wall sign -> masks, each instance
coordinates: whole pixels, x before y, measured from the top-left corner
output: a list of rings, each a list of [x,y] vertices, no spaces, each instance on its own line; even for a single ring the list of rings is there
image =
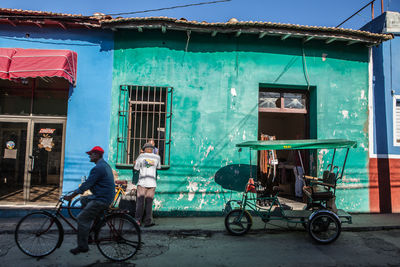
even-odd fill
[[[16,159],[17,157],[17,149],[4,149],[4,157],[2,158],[7,159]]]
[[[13,141],[8,141],[6,144],[6,148],[10,150],[14,149],[15,147],[15,142]]]
[[[51,135],[54,133],[56,129],[47,128],[43,128],[39,130],[39,134],[43,135],[40,137],[38,146],[41,150],[43,147],[46,151],[50,152],[54,146],[53,138]]]
[[[53,134],[56,129],[46,128],[42,128],[41,130],[40,128],[39,134]]]

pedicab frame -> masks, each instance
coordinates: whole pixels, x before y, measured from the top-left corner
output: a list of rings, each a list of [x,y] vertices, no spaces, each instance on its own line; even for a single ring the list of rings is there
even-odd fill
[[[249,231],[252,225],[252,217],[249,211],[258,216],[266,223],[272,220],[282,220],[293,224],[301,223],[307,230],[312,239],[317,242],[323,244],[327,244],[336,240],[340,236],[342,223],[352,223],[351,215],[340,209],[334,212],[322,204],[325,201],[317,198],[317,193],[309,195],[309,200],[304,210],[285,210],[278,199],[278,195],[281,190],[275,186],[273,196],[263,197],[257,196],[257,186],[253,182],[251,167],[249,181],[244,192],[241,200],[231,200],[226,203],[225,208],[225,226],[228,232],[234,235],[244,235]],[[342,179],[350,147],[355,149],[357,142],[343,139],[328,139],[324,140],[312,139],[306,140],[281,140],[247,141],[236,145],[240,150],[243,148],[249,148],[250,152],[250,167],[251,165],[251,150],[304,150],[325,149],[334,149],[332,159],[325,172],[329,176],[334,177],[334,184],[328,184],[321,178],[308,176],[303,174],[303,180],[307,181],[307,184],[311,184],[312,189],[314,185],[323,187],[335,196],[337,180]],[[334,166],[334,162],[337,149],[346,149],[346,154],[341,168]],[[258,200],[266,201],[270,204],[266,207],[262,207],[257,204]],[[304,168],[300,153],[300,151],[298,151],[300,160],[303,170]]]

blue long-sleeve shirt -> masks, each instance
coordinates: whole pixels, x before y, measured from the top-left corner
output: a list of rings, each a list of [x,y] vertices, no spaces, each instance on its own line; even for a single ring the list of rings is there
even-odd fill
[[[86,191],[90,189],[93,195],[89,198],[96,200],[101,201],[107,204],[111,204],[114,198],[115,194],[115,186],[114,179],[111,167],[108,164],[104,159],[99,159],[96,164],[96,166],[92,168],[88,177],[86,181],[80,185],[80,187],[74,192],[81,194]]]

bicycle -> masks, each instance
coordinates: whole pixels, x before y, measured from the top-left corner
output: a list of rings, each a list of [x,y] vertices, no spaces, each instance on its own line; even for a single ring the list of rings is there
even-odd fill
[[[116,193],[113,201],[110,206],[110,209],[118,209],[118,204],[120,200],[123,195],[126,195],[127,181],[125,180],[116,180],[115,182],[116,186],[115,187]],[[67,209],[68,213],[71,218],[76,221],[79,213],[81,209],[80,195],[77,195],[77,196],[69,201],[68,200]]]
[[[50,254],[60,247],[64,238],[64,229],[59,218],[68,224],[76,234],[77,229],[62,213],[64,200],[64,196],[61,196],[57,204],[54,212],[40,211],[33,212],[26,215],[18,222],[14,235],[17,246],[24,253],[29,256],[38,258],[46,256]],[[89,243],[95,243],[102,255],[111,260],[116,261],[124,261],[134,256],[140,248],[141,242],[141,234],[139,226],[132,217],[120,211],[106,210],[103,214],[97,217],[91,228],[90,233],[94,233],[94,240],[89,240]]]

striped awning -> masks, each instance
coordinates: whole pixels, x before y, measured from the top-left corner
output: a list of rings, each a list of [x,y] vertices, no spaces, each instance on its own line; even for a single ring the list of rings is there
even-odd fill
[[[3,79],[11,79],[9,80],[24,78],[51,77],[61,77],[67,79],[71,84],[75,85],[76,81],[77,61],[77,53],[69,50],[56,50],[34,49],[10,48],[0,48],[0,78]]]

